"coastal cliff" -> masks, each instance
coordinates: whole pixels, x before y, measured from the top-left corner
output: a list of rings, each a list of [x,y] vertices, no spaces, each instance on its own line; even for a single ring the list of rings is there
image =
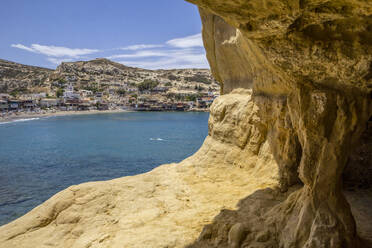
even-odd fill
[[[372,45],[371,28],[372,3],[367,1],[333,1],[317,0],[295,1],[272,0],[268,1],[250,0],[225,1],[221,0],[189,0],[199,6],[203,25],[203,38],[213,75],[221,83],[223,95],[216,99],[211,107],[208,136],[199,151],[179,164],[163,165],[145,174],[102,182],[94,182],[71,187],[59,193],[24,216],[0,228],[0,247],[185,247],[300,247],[366,247],[372,238],[370,211],[371,194],[370,188],[355,187],[361,172],[369,172],[372,167],[368,160],[371,150],[370,131],[372,75]],[[370,173],[363,173],[366,186],[370,185]],[[343,183],[355,190],[346,192]],[[343,176],[345,166],[348,174]]]
[[[343,171],[354,148],[362,142],[362,134],[368,132],[371,117],[372,59],[372,1],[320,1],[316,0],[298,1],[255,1],[189,0],[199,6],[203,24],[203,38],[212,71],[217,80],[223,83],[224,94],[230,95],[232,90],[239,88],[252,89],[252,101],[258,108],[257,112],[271,150],[279,169],[279,185],[281,193],[293,191],[288,197],[267,196],[241,206],[238,212],[222,213],[217,216],[213,224],[206,227],[193,247],[365,247],[357,233],[357,227],[349,205],[343,193]],[[359,165],[349,160],[348,171],[351,175],[359,170]],[[371,161],[365,166],[371,170]],[[365,159],[370,155],[363,154]]]

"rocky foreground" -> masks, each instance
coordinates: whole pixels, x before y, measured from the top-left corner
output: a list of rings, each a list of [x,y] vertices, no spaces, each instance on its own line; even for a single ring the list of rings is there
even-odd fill
[[[179,164],[163,165],[145,174],[102,182],[95,182],[72,186],[56,195],[24,216],[7,225],[0,227],[0,247],[38,247],[171,247],[182,247],[193,242],[205,225],[211,223],[213,219],[222,209],[235,209],[239,200],[258,189],[277,186],[277,165],[268,151],[269,147],[261,136],[256,136],[254,123],[249,123],[250,119],[257,119],[257,109],[250,102],[250,91],[243,91],[218,98],[213,105],[209,123],[210,133],[200,150],[194,155]]]
[[[368,247],[372,240],[371,187],[371,136],[372,42],[371,31],[372,2],[360,0],[309,0],[305,1],[263,0],[189,0],[199,6],[203,25],[203,40],[214,77],[222,84],[224,95],[216,99],[211,108],[209,134],[202,147],[196,154],[177,165],[164,165],[146,174],[105,182],[89,183],[67,189],[21,218],[0,228],[0,247],[182,247],[187,245],[191,247],[310,248]]]

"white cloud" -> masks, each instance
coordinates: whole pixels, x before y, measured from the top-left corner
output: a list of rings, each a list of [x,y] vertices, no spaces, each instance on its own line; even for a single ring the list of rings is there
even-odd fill
[[[91,59],[89,55],[100,52],[105,53],[106,58],[115,60],[126,65],[150,69],[165,69],[188,68],[209,68],[202,42],[202,36],[200,33],[193,35],[169,40],[161,44],[139,44],[118,48],[108,49],[104,50],[80,48],[71,48],[51,45],[51,46],[37,44],[33,44],[30,46],[26,46],[22,44],[13,44],[10,46],[30,52],[45,55],[47,60],[53,64],[59,64],[62,62],[67,62],[74,61],[78,59],[82,59],[87,60]],[[115,50],[122,50],[122,54],[111,54]]]
[[[167,46],[170,46],[178,48],[184,48],[199,47],[203,47],[203,45],[202,36],[200,32],[199,34],[178,38],[166,41],[164,45],[162,44],[139,44],[118,48],[121,50],[130,50],[134,51],[137,50],[141,50],[155,48],[159,48]]]
[[[180,69],[195,68],[199,68],[204,69],[209,67],[208,63],[204,57],[200,57],[197,61],[188,61],[176,59],[161,59],[153,61],[119,61],[117,62],[127,66],[137,67],[141,68],[154,70],[159,69]]]
[[[122,49],[125,50],[132,50],[122,54],[117,54],[106,57],[109,59],[114,59],[118,62],[126,65],[131,66],[149,69],[165,69],[188,68],[209,68],[209,66],[203,46],[202,37],[200,33],[195,35],[173,39],[168,41],[163,45],[145,45],[135,45],[130,47],[133,49]],[[151,48],[158,48],[156,49],[149,49]]]
[[[182,48],[199,47],[203,47],[202,35],[201,36],[201,33],[195,35],[179,38],[173,39],[166,42],[166,44],[167,44],[174,47]]]
[[[122,50],[140,50],[145,49],[156,48],[163,47],[163,45],[147,44],[139,44],[137,45],[133,45],[125,47],[119,48]]]
[[[130,57],[122,57],[120,58],[136,59],[140,60],[119,60],[118,62],[126,65],[131,66],[149,69],[164,69],[187,68],[210,68],[204,51],[200,49],[197,51],[190,49],[181,49],[179,50],[167,50],[159,53],[159,55],[162,54],[162,56],[152,56],[146,57],[139,53],[134,54]],[[134,56],[139,55],[136,57]]]
[[[76,58],[82,55],[85,55],[99,52],[101,50],[93,49],[87,49],[71,48],[55,46],[48,46],[36,44],[33,44],[29,47],[25,46],[21,44],[12,44],[11,47],[13,47],[29,51],[30,52],[39,53],[47,56],[54,57],[69,57]]]
[[[33,49],[28,47],[21,44],[12,44],[11,47],[16,48],[22,49],[30,52],[34,52],[34,50]]]
[[[134,53],[130,54],[123,54],[113,55],[106,58],[110,59],[125,58],[136,58],[153,57],[160,57],[167,56],[167,55],[166,51],[156,50],[148,50],[144,51],[138,51]]]
[[[52,63],[58,65],[62,63],[63,62],[70,62],[74,60],[70,58],[58,58],[48,57],[47,60]]]

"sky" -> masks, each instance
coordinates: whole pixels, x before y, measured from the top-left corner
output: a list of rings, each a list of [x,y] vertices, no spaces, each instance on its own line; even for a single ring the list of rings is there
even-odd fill
[[[62,62],[89,60],[97,58],[106,58],[130,66],[151,69],[195,68],[209,68],[206,58],[201,37],[201,23],[197,7],[182,0],[110,0],[106,1],[98,0],[1,0],[0,17],[0,58],[24,64],[51,68],[55,68]]]

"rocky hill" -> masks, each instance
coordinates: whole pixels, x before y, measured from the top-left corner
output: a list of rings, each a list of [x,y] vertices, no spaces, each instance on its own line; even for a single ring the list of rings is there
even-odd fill
[[[49,77],[53,72],[53,70],[45,68],[25,65],[20,64],[0,59],[0,93],[9,93],[15,90],[22,91],[20,92],[26,91],[40,87],[45,86],[44,83],[48,81]]]
[[[137,68],[128,67],[124,65],[102,58],[89,61],[67,62],[63,62],[56,68],[55,72],[51,75],[51,79],[53,80],[61,78],[66,78],[76,82],[81,83],[92,81],[110,81],[121,80],[131,74],[131,73],[148,71],[143,69]]]
[[[89,61],[67,62],[62,63],[54,70],[31,66],[23,65],[7,61],[0,60],[0,93],[15,93],[19,94],[34,93],[42,91],[46,91],[49,95],[53,95],[59,88],[63,87],[68,83],[72,83],[76,89],[92,89],[96,91],[100,90],[102,91],[112,87],[118,87],[122,84],[128,84],[134,87],[145,80],[156,80],[161,85],[167,85],[176,89],[193,90],[200,86],[206,89],[210,88],[213,91],[219,92],[219,86],[212,76],[208,69],[186,69],[164,70],[149,70],[130,67],[102,58]]]

